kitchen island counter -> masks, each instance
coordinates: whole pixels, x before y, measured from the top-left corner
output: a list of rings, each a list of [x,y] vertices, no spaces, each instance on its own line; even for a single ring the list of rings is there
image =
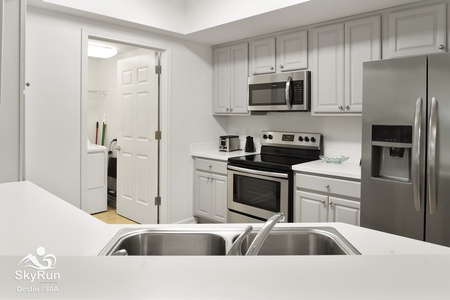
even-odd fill
[[[229,228],[238,232],[244,229],[245,224],[157,225],[107,225],[29,182],[0,184],[0,266],[1,298],[84,298],[132,299],[139,298],[172,299],[262,299],[277,297],[312,299],[422,299],[426,297],[434,299],[448,299],[450,295],[450,248],[435,245],[341,223],[306,223],[293,225],[302,227],[317,226],[335,227],[363,256],[263,256],[249,257],[195,256],[100,257],[96,256],[121,227],[158,228],[200,226],[211,229]],[[40,247],[44,247],[48,254],[54,255],[57,261],[52,272],[60,274],[57,278],[48,283],[18,276],[23,267],[20,263],[24,257],[35,252]],[[49,286],[59,291],[51,293],[46,290]],[[294,224],[276,224],[281,227]]]

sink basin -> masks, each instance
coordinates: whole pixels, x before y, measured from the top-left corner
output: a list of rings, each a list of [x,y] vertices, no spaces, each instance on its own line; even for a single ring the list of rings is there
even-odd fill
[[[259,251],[258,255],[351,255],[360,254],[338,231],[333,228],[321,227],[319,228],[297,228],[293,229],[285,228],[273,228]],[[251,244],[257,233],[251,233],[242,243],[241,251],[244,255]]]
[[[226,240],[221,236],[213,233],[203,232],[160,232],[153,230],[121,230],[99,255],[111,255],[116,252],[123,249],[127,251],[128,255],[226,255]]]
[[[143,229],[129,228],[120,230],[102,251],[99,255],[177,255],[181,256],[192,255],[226,255],[231,248],[234,241],[242,231],[234,229],[218,229],[204,230],[190,227],[186,229]],[[258,255],[345,255],[360,254],[338,231],[330,227],[274,227],[267,237]],[[258,232],[254,231],[244,239],[241,245],[242,252],[244,255]]]

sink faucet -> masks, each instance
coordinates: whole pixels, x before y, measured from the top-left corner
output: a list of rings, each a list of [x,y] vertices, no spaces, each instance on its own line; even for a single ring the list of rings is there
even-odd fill
[[[284,220],[285,217],[283,213],[278,213],[268,219],[256,236],[245,255],[257,255],[259,251],[270,232],[277,222]]]
[[[241,248],[242,243],[245,238],[250,234],[253,229],[254,228],[250,225],[248,225],[244,231],[238,237],[233,244],[227,255],[242,255]]]

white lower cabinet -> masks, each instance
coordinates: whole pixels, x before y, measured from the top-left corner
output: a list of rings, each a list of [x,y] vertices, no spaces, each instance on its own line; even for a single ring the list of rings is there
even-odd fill
[[[211,160],[199,159],[195,159],[194,164],[194,199],[193,212],[194,216],[203,218],[217,222],[226,223],[227,205],[227,179],[226,162],[222,162]]]
[[[294,222],[341,222],[359,226],[360,222],[360,182],[319,176],[308,175],[296,173],[296,188],[294,204]]]

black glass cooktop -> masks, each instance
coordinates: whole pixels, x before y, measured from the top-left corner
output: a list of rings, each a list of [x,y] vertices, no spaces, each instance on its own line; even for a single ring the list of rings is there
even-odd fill
[[[261,149],[262,153],[229,158],[228,161],[230,165],[246,167],[251,167],[261,169],[286,170],[291,170],[293,165],[308,162],[319,159],[320,151],[302,150],[298,150],[294,151],[291,149],[284,150],[279,148],[276,149],[266,148]]]

